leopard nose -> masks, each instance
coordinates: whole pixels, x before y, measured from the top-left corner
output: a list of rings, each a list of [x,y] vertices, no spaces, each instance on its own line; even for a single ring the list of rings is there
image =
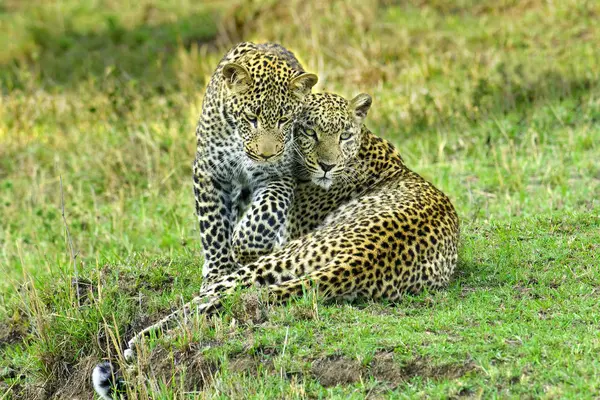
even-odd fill
[[[266,140],[257,145],[254,152],[258,157],[264,161],[266,161],[270,159],[275,158],[281,154],[283,150],[283,144],[278,143],[274,143],[274,140]]]
[[[324,163],[319,161],[318,163],[321,168],[324,172],[328,172],[329,171],[335,166],[334,164],[330,164]]]
[[[266,161],[274,157],[275,156],[277,155],[275,154],[260,154],[259,156],[264,160]]]

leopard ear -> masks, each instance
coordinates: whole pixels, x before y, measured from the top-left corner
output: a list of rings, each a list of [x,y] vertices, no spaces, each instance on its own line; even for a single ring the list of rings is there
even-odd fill
[[[351,110],[354,114],[356,119],[361,123],[365,119],[370,108],[372,103],[372,98],[368,94],[362,93],[353,98],[350,102],[349,106]]]
[[[304,73],[292,79],[289,85],[290,89],[295,96],[302,98],[310,92],[313,86],[317,83],[318,79],[317,75],[310,73]]]
[[[241,93],[245,92],[251,88],[253,81],[251,76],[248,70],[244,66],[234,63],[229,63],[223,66],[222,73],[223,78],[230,92],[235,93]]]

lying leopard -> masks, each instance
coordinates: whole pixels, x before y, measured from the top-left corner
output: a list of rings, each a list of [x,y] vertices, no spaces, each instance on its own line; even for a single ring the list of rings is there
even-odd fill
[[[349,101],[335,94],[320,93],[307,95],[303,111],[295,124],[294,141],[299,182],[289,213],[287,232],[289,241],[282,248],[260,258],[208,286],[195,298],[181,309],[142,331],[129,341],[126,358],[132,357],[134,347],[147,332],[167,327],[182,316],[198,312],[208,313],[219,309],[223,296],[237,288],[255,285],[265,286],[274,301],[284,301],[292,296],[302,295],[307,288],[314,287],[323,298],[350,299],[355,298],[397,300],[406,292],[416,293],[425,288],[435,289],[444,287],[449,281],[457,262],[457,246],[459,235],[459,221],[454,208],[447,196],[406,166],[397,150],[388,142],[372,134],[363,124],[372,99],[364,93]],[[258,202],[251,207],[264,211],[267,220],[273,211],[271,204]]]

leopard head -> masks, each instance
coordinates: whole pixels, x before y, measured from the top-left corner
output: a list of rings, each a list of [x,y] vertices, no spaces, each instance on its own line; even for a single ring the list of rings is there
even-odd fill
[[[292,121],[299,110],[305,97],[316,83],[318,78],[313,74],[300,72],[292,68],[289,63],[273,54],[267,54],[260,52],[250,52],[235,63],[228,63],[223,66],[221,73],[226,89],[226,94],[224,103],[227,122],[242,139],[245,153],[255,163],[272,163],[281,160],[287,143],[291,138]]]
[[[360,94],[349,101],[338,95],[327,93],[307,94],[305,103],[294,125],[294,145],[300,166],[307,178],[311,180],[316,184],[325,188],[329,188],[335,179],[347,172],[347,167],[357,155],[361,145],[362,126],[372,102],[371,96],[364,94]]]

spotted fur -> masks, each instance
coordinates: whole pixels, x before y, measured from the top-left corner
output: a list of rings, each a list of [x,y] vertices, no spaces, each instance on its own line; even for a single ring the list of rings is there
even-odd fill
[[[302,103],[304,97],[317,81],[316,75],[306,73],[294,55],[278,44],[266,44],[241,43],[229,51],[220,62],[207,87],[197,128],[197,150],[193,168],[196,209],[199,222],[204,256],[203,275],[207,283],[234,271],[240,264],[232,252],[232,230],[240,212],[238,204],[245,193],[260,197],[261,189],[273,183],[278,187],[288,187],[292,189],[278,191],[277,200],[282,206],[281,217],[273,227],[273,231],[285,225],[285,209],[290,203],[295,183],[285,168],[290,163],[284,159],[284,150],[290,142],[292,122]]]
[[[136,335],[129,343],[128,357],[137,342],[148,332],[169,326],[181,316],[196,312],[210,312],[219,308],[222,297],[236,288],[255,285],[266,286],[274,301],[281,301],[302,294],[307,287],[315,287],[321,296],[329,298],[352,299],[356,298],[398,300],[405,292],[417,293],[426,288],[435,289],[447,286],[457,262],[457,248],[459,233],[459,221],[454,208],[447,196],[406,166],[397,150],[388,142],[372,134],[362,123],[371,104],[369,95],[360,95],[349,102],[337,95],[322,93],[308,95],[304,108],[295,127],[295,138],[299,180],[289,212],[287,232],[289,242],[280,249],[264,256],[208,286],[186,306]],[[263,210],[266,216],[272,215],[268,200],[265,204],[253,203],[252,207]],[[323,161],[333,165],[327,171],[320,166]]]

